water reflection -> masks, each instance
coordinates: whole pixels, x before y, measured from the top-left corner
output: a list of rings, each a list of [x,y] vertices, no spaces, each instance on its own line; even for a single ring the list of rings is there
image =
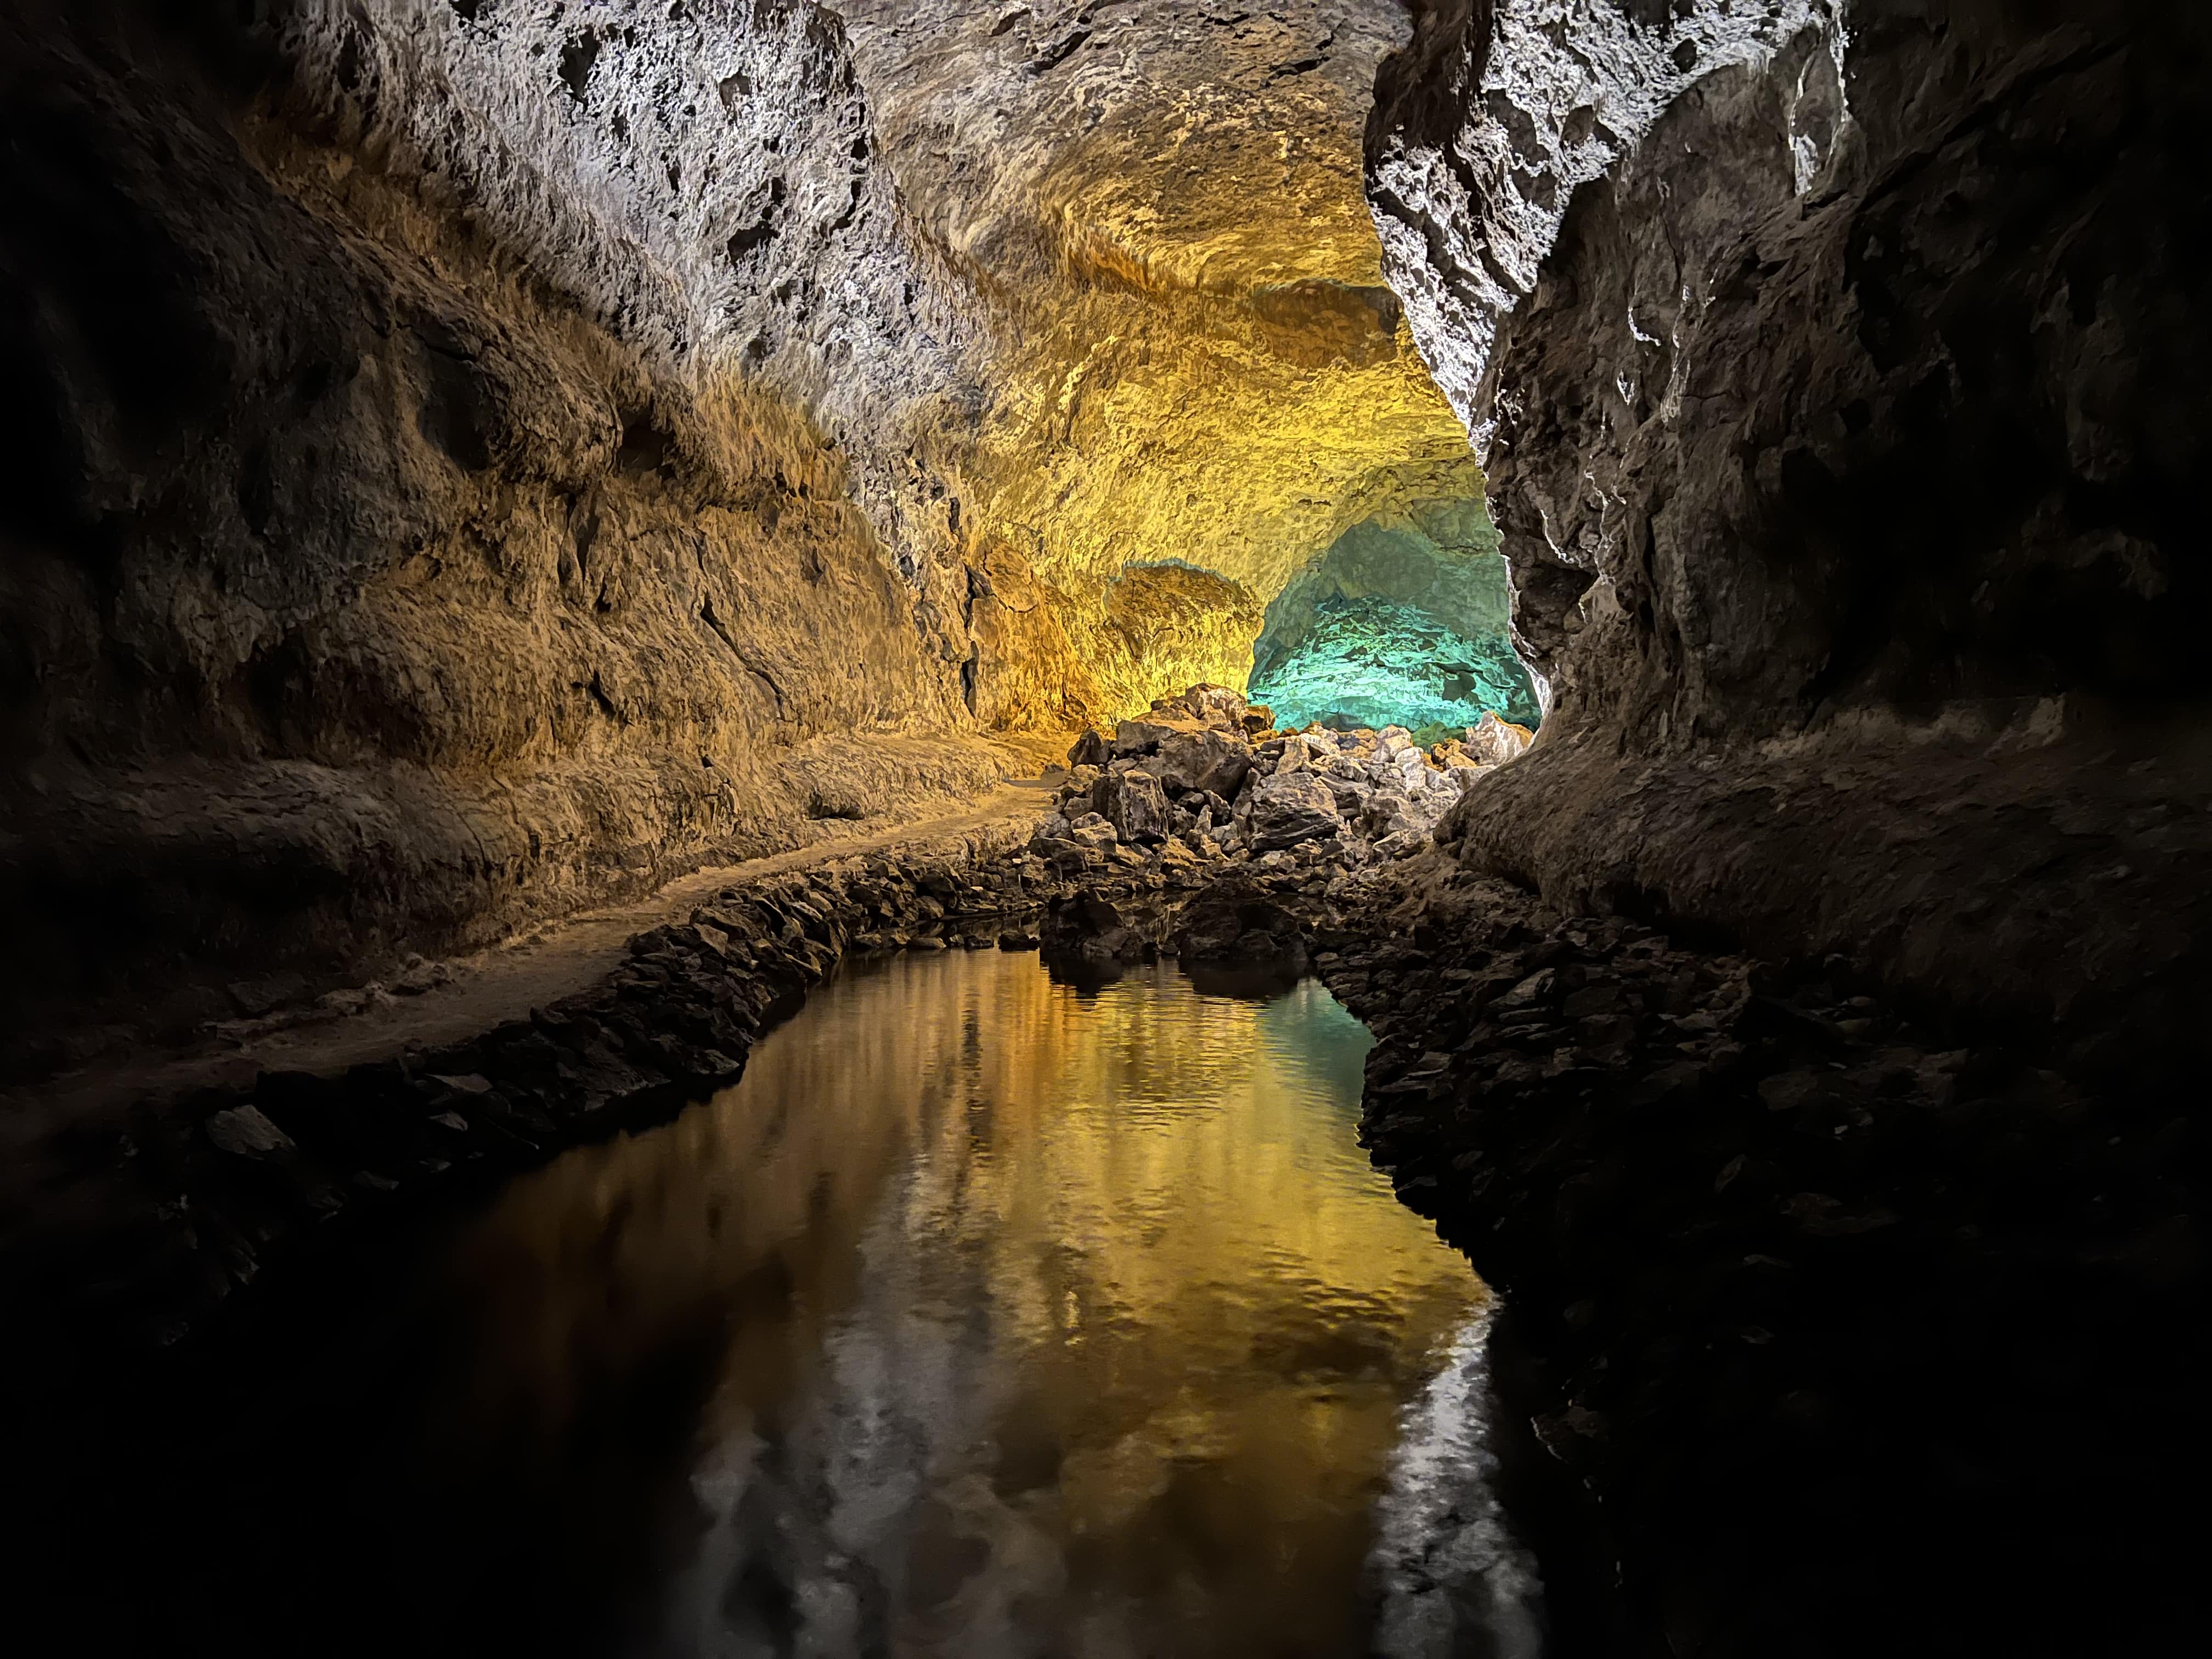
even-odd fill
[[[521,1432],[569,1458],[596,1403],[637,1395],[636,1369],[689,1376],[698,1403],[687,1479],[698,1520],[672,1572],[623,1622],[650,1650],[687,1654],[1139,1655],[1310,1654],[1456,1650],[1471,1616],[1528,1651],[1522,1577],[1492,1523],[1473,1549],[1435,1550],[1480,1502],[1472,1397],[1437,1401],[1435,1389],[1479,1364],[1481,1286],[1367,1165],[1352,1140],[1365,1031],[1313,983],[1265,1004],[1200,997],[1165,966],[1088,994],[1051,982],[1033,959],[990,953],[901,959],[837,980],[758,1051],[742,1084],[659,1131],[572,1154],[509,1189],[455,1256],[474,1340],[442,1433],[453,1455]],[[1416,1541],[1377,1538],[1376,1501]]]
[[[415,1615],[459,1650],[527,1632],[538,1650],[691,1655],[1187,1656],[1534,1653],[1532,1584],[1486,1497],[1480,1439],[1482,1286],[1367,1164],[1353,1138],[1366,1032],[1314,983],[1262,1002],[1203,996],[1166,965],[1089,994],[1051,981],[1033,957],[982,952],[899,958],[836,978],[757,1051],[741,1085],[654,1132],[577,1151],[508,1187],[434,1264],[410,1421],[382,1437],[371,1508],[404,1487],[418,1547],[471,1565]]]

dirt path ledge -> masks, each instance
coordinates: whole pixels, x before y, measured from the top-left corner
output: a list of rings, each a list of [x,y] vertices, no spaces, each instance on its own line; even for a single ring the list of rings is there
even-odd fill
[[[1020,856],[1046,799],[1040,783],[1006,783],[963,812],[688,875],[641,902],[592,911],[499,949],[416,969],[424,988],[412,995],[371,994],[356,1014],[267,1020],[198,1051],[132,1067],[94,1068],[0,1096],[0,1310],[30,1358],[12,1383],[33,1396],[128,1352],[171,1346],[301,1237],[473,1174],[491,1178],[592,1135],[655,1117],[735,1075],[759,1032],[793,1009],[851,942],[903,943],[908,929],[972,926],[994,943],[997,918],[1042,905],[1045,868]]]
[[[692,872],[636,901],[581,912],[477,952],[428,966],[428,988],[415,994],[371,992],[357,1014],[282,1014],[261,1022],[237,1021],[235,1036],[137,1066],[100,1065],[0,1091],[0,1112],[11,1157],[24,1146],[21,1126],[106,1121],[131,1105],[174,1099],[205,1087],[247,1087],[261,1071],[300,1071],[328,1076],[354,1065],[397,1058],[411,1045],[437,1046],[459,1041],[589,988],[620,965],[628,940],[645,929],[682,919],[726,886],[849,857],[1035,819],[1042,810],[1043,783],[1007,781],[967,811]]]

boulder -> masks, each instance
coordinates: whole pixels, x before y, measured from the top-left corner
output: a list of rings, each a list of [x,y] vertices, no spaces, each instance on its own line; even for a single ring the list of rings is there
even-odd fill
[[[1299,921],[1249,877],[1231,875],[1212,884],[1181,914],[1174,941],[1176,955],[1184,961],[1256,960],[1302,953],[1303,943]]]
[[[1334,835],[1343,827],[1333,793],[1321,779],[1308,772],[1274,775],[1260,786],[1254,798],[1251,817],[1253,847],[1262,852],[1289,848],[1306,840]]]
[[[1361,810],[1358,823],[1361,831],[1371,839],[1381,839],[1413,824],[1407,798],[1391,793],[1377,792],[1367,799]]]
[[[1066,840],[1077,846],[1103,854],[1118,843],[1118,833],[1109,821],[1095,811],[1083,815],[1073,822],[1066,834]]]
[[[1422,850],[1431,843],[1428,831],[1411,827],[1397,830],[1375,842],[1375,851],[1378,855],[1394,860],[1408,857]]]
[[[1159,781],[1145,770],[1111,771],[1098,780],[1092,791],[1093,809],[1108,822],[1123,842],[1164,841],[1170,830],[1170,808]]]
[[[1219,729],[1208,727],[1194,732],[1174,732],[1159,740],[1158,772],[1164,787],[1178,792],[1194,790],[1221,797],[1233,797],[1252,764],[1249,749],[1241,740]]]
[[[1097,893],[1083,892],[1053,900],[1039,924],[1041,947],[1052,957],[1095,968],[1149,958],[1158,953],[1155,945],[1109,900]]]
[[[1086,729],[1067,752],[1070,768],[1085,766],[1103,767],[1108,758],[1109,751],[1106,739],[1094,729]]]
[[[1163,739],[1174,734],[1198,732],[1206,729],[1200,722],[1186,715],[1161,713],[1120,721],[1110,750],[1116,759],[1152,754],[1157,750]]]
[[[1465,747],[1478,763],[1498,766],[1516,758],[1528,748],[1534,734],[1528,728],[1503,720],[1495,711],[1488,711],[1476,726],[1467,728]]]
[[[1159,853],[1160,861],[1164,868],[1180,870],[1195,869],[1199,862],[1198,857],[1183,840],[1170,838],[1162,844]]]
[[[1243,695],[1229,687],[1200,682],[1173,696],[1154,698],[1151,706],[1153,717],[1173,720],[1190,720],[1200,724],[1235,732],[1246,729],[1250,708]]]
[[[1488,771],[1490,763],[1482,762],[1468,752],[1463,742],[1459,739],[1448,739],[1435,745],[1429,752],[1432,764],[1448,772],[1471,772],[1478,775]]]
[[[1232,731],[1240,730],[1250,708],[1243,694],[1221,685],[1203,683],[1188,686],[1180,700],[1194,716],[1209,726]]]

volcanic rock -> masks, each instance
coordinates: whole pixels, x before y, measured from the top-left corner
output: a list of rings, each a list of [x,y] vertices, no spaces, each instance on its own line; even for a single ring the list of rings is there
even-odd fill
[[[1251,821],[1253,846],[1261,852],[1285,848],[1308,840],[1336,834],[1344,827],[1334,795],[1325,782],[1308,772],[1273,776],[1260,786],[1255,796]]]
[[[1163,785],[1173,792],[1200,791],[1217,797],[1233,798],[1252,765],[1249,747],[1240,738],[1218,728],[1209,727],[1194,732],[1176,731],[1160,739],[1158,774]]]
[[[1527,750],[1534,736],[1528,728],[1506,721],[1493,711],[1486,713],[1479,725],[1468,728],[1464,745],[1465,750],[1478,764],[1500,765],[1516,758]]]
[[[1158,781],[1147,772],[1133,769],[1108,772],[1095,783],[1091,796],[1094,810],[1108,821],[1123,843],[1164,841],[1170,833],[1170,805]]]
[[[1109,759],[1110,751],[1107,740],[1095,729],[1086,729],[1071,747],[1068,752],[1068,763],[1071,768],[1092,767],[1103,767]]]

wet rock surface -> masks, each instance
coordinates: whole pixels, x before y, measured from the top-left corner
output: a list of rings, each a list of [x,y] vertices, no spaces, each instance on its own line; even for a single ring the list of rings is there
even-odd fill
[[[1539,1530],[1560,1653],[2153,1652],[2201,1631],[2203,1610],[2187,1585],[2202,1527],[2174,1519],[2206,1468],[2207,1440],[2191,1401],[2204,1371],[2203,1135],[2186,1079],[2130,1085],[2055,1069],[2034,1036],[1945,1032],[1859,991],[1843,961],[1813,971],[1698,949],[1623,919],[1563,918],[1504,883],[1398,874],[1346,892],[1355,943],[1315,957],[1322,981],[1374,1030],[1361,1136],[1398,1187],[1509,1300],[1498,1373],[1509,1410],[1528,1426],[1527,1522]]]

